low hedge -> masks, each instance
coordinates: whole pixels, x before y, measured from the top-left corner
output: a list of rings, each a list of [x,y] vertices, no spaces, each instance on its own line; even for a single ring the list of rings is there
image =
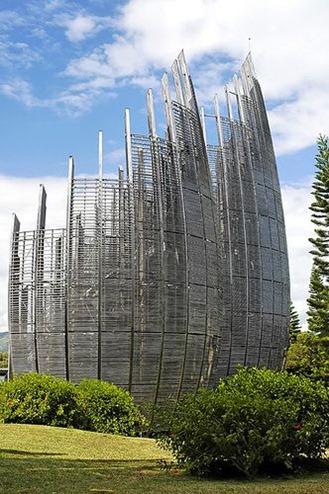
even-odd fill
[[[79,407],[83,412],[83,419],[80,424],[81,428],[92,431],[133,436],[141,425],[143,420],[138,408],[134,404],[133,399],[128,392],[110,383],[91,379],[84,379],[78,386],[78,399]]]
[[[77,427],[79,423],[81,414],[78,405],[78,393],[76,388],[72,383],[47,375],[32,372],[20,376],[8,382],[3,383],[0,387],[0,421],[7,423],[23,423],[45,425],[64,427]]]
[[[329,394],[325,384],[318,382],[313,382],[307,378],[263,369],[240,369],[235,376],[222,380],[215,391],[202,389],[195,395],[188,394],[177,404],[173,415],[168,416],[169,434],[162,437],[159,443],[170,449],[180,464],[193,474],[218,476],[237,475],[249,477],[264,473],[268,474],[295,471],[306,460],[312,462],[321,458],[329,447]]]
[[[31,372],[23,375],[0,385],[0,421],[7,423],[23,423],[75,428],[94,431],[125,435],[134,435],[144,420],[128,392],[112,384],[96,380],[84,380],[78,386],[70,382],[50,376]]]

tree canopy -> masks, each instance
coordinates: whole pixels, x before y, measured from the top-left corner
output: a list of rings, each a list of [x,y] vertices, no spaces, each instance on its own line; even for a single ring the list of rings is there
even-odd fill
[[[313,265],[310,282],[310,295],[307,301],[309,306],[308,315],[308,320],[309,330],[324,336],[329,336],[329,152],[328,137],[320,135],[317,141],[318,145],[318,151],[315,164],[316,168],[315,179],[312,186],[314,199],[310,207],[312,214],[312,221],[315,226],[314,230],[315,236],[309,239],[312,245],[311,253],[313,257]]]
[[[6,352],[0,352],[0,368],[4,368],[8,367],[8,353]]]
[[[293,303],[291,300],[290,305],[290,320],[289,325],[290,341],[291,343],[295,341],[296,340],[296,336],[300,333],[302,328],[301,327],[300,321],[298,313],[295,308]]]

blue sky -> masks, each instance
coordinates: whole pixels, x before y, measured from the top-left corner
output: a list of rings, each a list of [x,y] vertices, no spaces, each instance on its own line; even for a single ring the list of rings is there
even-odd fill
[[[0,271],[0,330],[6,330],[6,281],[11,212],[16,211],[22,222],[22,229],[34,228],[38,183],[43,182],[48,190],[49,204],[48,227],[62,226],[64,222],[65,182],[68,154],[75,155],[77,174],[92,174],[97,172],[97,133],[100,128],[104,131],[105,172],[112,173],[124,163],[123,118],[125,106],[132,110],[132,130],[139,133],[146,132],[145,93],[148,87],[154,88],[159,134],[164,129],[158,79],[184,47],[196,89],[199,103],[210,111],[214,92],[222,96],[223,86],[239,68],[250,47],[257,72],[267,104],[282,185],[289,245],[292,283],[292,297],[299,311],[304,314],[310,265],[307,238],[313,233],[309,218],[310,185],[314,171],[315,140],[319,133],[329,134],[329,92],[328,35],[329,4],[328,0],[237,0],[230,2],[219,0],[86,0],[82,2],[55,0],[2,0],[0,6],[0,246],[1,250]]]

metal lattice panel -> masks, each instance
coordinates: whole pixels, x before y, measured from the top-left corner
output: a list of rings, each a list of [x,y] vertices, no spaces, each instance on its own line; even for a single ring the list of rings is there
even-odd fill
[[[129,112],[126,110],[126,141],[127,175],[120,168],[117,180],[104,178],[100,139],[99,178],[75,178],[73,158],[70,163],[66,230],[49,230],[45,228],[46,192],[41,186],[36,231],[20,232],[19,220],[14,216],[9,285],[9,308],[12,373],[34,370],[60,376],[77,382],[86,377],[104,379],[130,390],[138,401],[156,402],[179,397],[185,391],[195,391],[201,386],[215,386],[219,378],[235,372],[239,365],[281,367],[287,345],[289,305],[289,279],[286,240],[280,191],[272,143],[263,99],[250,57],[243,63],[240,80],[234,76],[234,91],[226,89],[227,116],[220,116],[216,97],[212,121],[216,125],[218,142],[207,144],[205,114],[199,113],[192,83],[182,52],[172,67],[177,102],[171,100],[168,77],[163,76],[162,85],[167,127],[165,140],[157,136],[151,90],[147,96],[149,135],[131,134]]]
[[[56,375],[65,377],[65,340],[64,336],[65,320],[65,230],[47,230],[28,232],[21,232],[17,231],[13,234],[11,267],[9,289],[10,312],[12,345],[15,351],[12,352],[13,365],[17,373],[27,370],[37,370],[41,372],[49,372]],[[49,353],[49,344],[52,350]]]

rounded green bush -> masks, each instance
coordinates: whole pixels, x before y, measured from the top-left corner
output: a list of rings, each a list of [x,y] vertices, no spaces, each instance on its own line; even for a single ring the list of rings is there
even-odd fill
[[[312,381],[306,378],[268,370],[251,368],[239,370],[235,376],[222,380],[215,391],[201,390],[195,395],[186,395],[176,406],[174,415],[170,417],[169,434],[161,439],[162,443],[171,450],[180,463],[184,464],[190,472],[195,474],[223,476],[229,473],[251,477],[260,473],[280,472],[295,469],[301,461],[321,458],[329,446],[329,392],[323,383]]]
[[[135,435],[136,431],[143,421],[142,417],[129,392],[117,387],[113,384],[107,382],[91,379],[85,379],[78,385],[79,401],[79,405],[82,411],[84,417],[80,427],[87,430],[108,433],[126,435]]]
[[[78,396],[76,388],[72,383],[47,375],[30,372],[15,378],[11,381],[3,383],[0,387],[0,421],[7,423],[23,423],[67,427],[71,426],[76,427],[79,421],[79,412],[77,404],[77,400]]]

